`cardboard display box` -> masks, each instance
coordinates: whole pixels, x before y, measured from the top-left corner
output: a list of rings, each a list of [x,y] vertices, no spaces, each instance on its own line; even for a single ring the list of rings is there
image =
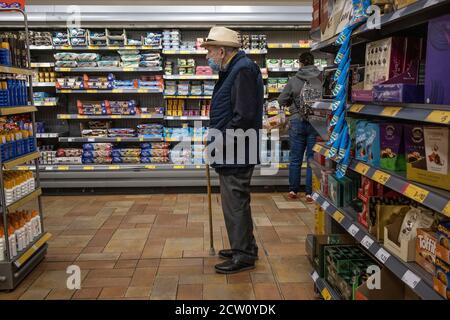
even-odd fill
[[[406,262],[415,261],[416,247],[416,240],[414,239],[407,241],[402,239],[400,243],[398,243],[398,237],[402,227],[403,218],[397,216],[392,224],[385,225],[384,232],[384,247],[396,256]]]
[[[398,278],[385,268],[381,268],[379,276],[380,282],[380,289],[369,289],[369,282],[372,282],[371,278],[366,282],[365,282],[356,289],[354,295],[354,300],[401,300],[405,299],[405,286]]]
[[[372,219],[369,220],[369,232],[376,237],[378,241],[384,241],[384,228],[385,226],[393,223],[396,219],[403,219],[406,214],[410,209],[410,206],[404,205],[386,205],[382,204],[380,205],[376,205],[376,217],[375,224],[370,224],[372,223]]]

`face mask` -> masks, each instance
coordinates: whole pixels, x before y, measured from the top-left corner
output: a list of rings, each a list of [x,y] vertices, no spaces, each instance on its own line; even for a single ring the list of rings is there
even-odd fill
[[[208,60],[208,64],[212,69],[212,70],[217,72],[221,70],[220,65],[215,62],[212,58],[209,58]]]

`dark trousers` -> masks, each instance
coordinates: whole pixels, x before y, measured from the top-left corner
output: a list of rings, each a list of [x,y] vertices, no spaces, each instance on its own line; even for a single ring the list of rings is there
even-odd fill
[[[258,248],[253,233],[253,223],[251,215],[250,198],[250,183],[254,168],[253,167],[230,174],[223,172],[219,173],[222,205],[226,227],[231,248],[234,252],[233,257],[233,261],[253,264],[257,256]]]

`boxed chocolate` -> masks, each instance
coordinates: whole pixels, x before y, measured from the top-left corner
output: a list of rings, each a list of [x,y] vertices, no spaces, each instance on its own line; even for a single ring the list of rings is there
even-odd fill
[[[358,121],[356,125],[355,140],[355,158],[356,160],[360,160],[366,162],[368,161],[368,155],[366,142],[367,140],[367,136],[366,127],[368,123],[367,121],[361,120],[359,121]]]
[[[435,267],[435,271],[433,279],[433,289],[446,299],[450,299],[450,266],[444,261],[436,257]]]
[[[383,169],[394,171],[406,171],[406,165],[404,145],[402,142],[403,140],[403,128],[402,124],[390,123],[380,123],[380,147],[381,151],[380,166]]]
[[[440,259],[444,261],[448,264],[450,264],[450,221],[444,221],[446,222],[441,222],[438,227],[438,231],[437,234],[438,240],[436,252],[436,256]]]
[[[441,127],[425,127],[424,130],[425,143],[425,147],[427,166],[427,171],[435,173],[445,175],[447,175],[449,171],[448,160],[449,162],[449,152],[450,134],[449,128]]]
[[[373,101],[380,102],[412,103],[424,103],[424,85],[408,84],[398,83],[396,84],[378,84],[373,86]]]
[[[338,179],[337,178],[334,174],[329,174],[328,177],[328,196],[331,201],[335,206],[340,207],[342,206],[342,200],[341,195],[342,197],[342,191],[340,190],[341,186]]]
[[[425,149],[425,143],[423,126],[419,125],[413,125],[407,124],[403,126],[404,135],[404,140],[406,157],[406,161],[408,165],[408,173],[410,173],[409,167],[410,168],[418,169],[422,170],[426,170],[427,168]],[[407,179],[410,179],[409,174]]]
[[[435,270],[436,252],[437,238],[435,232],[429,229],[417,229],[416,248],[416,262],[421,266],[428,272],[434,274]]]
[[[448,14],[431,20],[428,23],[428,30],[427,49],[426,60],[425,83],[425,102],[432,104],[441,104],[450,105],[450,83],[449,79],[450,69],[450,51],[448,30],[450,29],[450,14]]]
[[[367,158],[367,162],[372,165],[379,167],[380,163],[380,129],[378,123],[373,123],[369,122],[366,126],[366,140]]]

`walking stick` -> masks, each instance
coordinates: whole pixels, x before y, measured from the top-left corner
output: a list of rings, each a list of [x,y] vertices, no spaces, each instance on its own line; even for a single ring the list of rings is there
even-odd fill
[[[215,255],[214,243],[213,232],[212,208],[211,191],[211,187],[210,170],[208,162],[205,166],[206,170],[207,182],[208,204],[209,218],[210,238],[210,255],[213,256]]]

